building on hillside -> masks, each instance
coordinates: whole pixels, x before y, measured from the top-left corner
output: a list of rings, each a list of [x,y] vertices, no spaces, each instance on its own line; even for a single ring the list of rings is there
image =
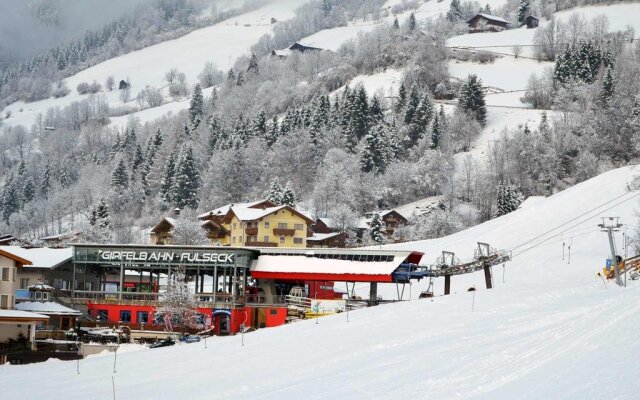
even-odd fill
[[[5,235],[0,235],[0,245],[9,245],[13,242],[17,240],[13,235],[9,234],[3,234]]]
[[[285,58],[291,55],[292,51],[297,51],[301,53],[319,51],[331,51],[329,50],[318,47],[307,45],[297,42],[296,42],[287,48],[278,50],[278,49],[272,50],[271,55],[275,57],[281,58]]]
[[[223,221],[229,228],[232,246],[277,247],[306,247],[306,240],[309,235],[308,229],[314,222],[309,216],[287,205],[262,208],[256,208],[232,206],[224,217]]]
[[[386,238],[390,241],[397,226],[407,224],[408,220],[395,210],[383,210],[375,212],[369,212],[365,214],[365,217],[360,220],[357,229],[358,237],[362,238],[365,233],[369,228],[372,219],[374,214],[379,214],[385,225],[386,232],[385,233]]]
[[[45,246],[50,247],[65,247],[69,243],[77,242],[80,238],[82,233],[77,231],[68,231],[70,232],[59,233],[61,234],[52,235],[40,238],[44,243]]]
[[[478,13],[469,20],[467,22],[469,29],[469,33],[488,32],[497,32],[508,29],[510,27],[510,23],[508,21],[501,17],[496,16],[483,13]]]
[[[24,266],[31,264],[31,261],[5,249],[0,249],[0,309],[4,310],[13,309],[15,305],[15,295],[17,287],[17,278],[18,270]]]
[[[232,206],[233,207],[259,209],[263,209],[277,206],[274,202],[266,199],[252,202],[231,203],[204,213],[197,216],[206,235],[212,245],[226,246],[230,244],[229,226],[224,222],[224,218]],[[165,245],[172,244],[173,231],[175,227],[175,216],[179,215],[180,209],[175,209],[172,217],[163,217],[161,221],[150,230],[150,243],[158,245]]]
[[[71,262],[72,258],[72,248],[24,248],[17,246],[2,246],[0,249],[17,255],[30,261],[30,264],[22,266],[17,272],[16,282],[17,286],[15,293],[16,297],[16,302],[27,301],[31,299],[29,288],[31,286],[41,284],[50,286],[57,291],[70,291],[73,283],[73,270]],[[84,289],[89,290],[97,289],[97,280],[90,276],[86,280],[77,284]]]
[[[524,25],[526,25],[527,29],[531,29],[536,28],[539,26],[539,18],[535,16],[531,15],[530,15],[525,18],[523,26]]]
[[[52,301],[55,297],[55,288],[48,285],[40,284],[29,286],[30,300],[18,303],[15,308],[21,311],[31,312],[49,316],[47,329],[52,329],[67,330],[73,328],[76,324],[76,319],[83,315],[79,310],[67,307],[57,302]]]
[[[21,337],[28,337],[31,344],[31,349],[35,351],[35,331],[36,325],[46,322],[48,318],[47,316],[30,312],[15,310],[15,294],[17,286],[17,276],[18,272],[23,266],[31,264],[31,261],[4,249],[0,249],[0,350],[4,348],[3,342]],[[6,355],[0,352],[0,364],[4,362]]]
[[[346,240],[348,236],[346,232],[341,232],[340,229],[331,218],[321,217],[316,219],[314,224],[311,227],[312,235],[307,238],[307,247],[316,247],[325,248],[329,247],[342,248],[346,247]]]
[[[343,232],[317,233],[313,232],[312,236],[307,237],[307,247],[312,248],[345,248],[346,244],[347,234]]]
[[[123,90],[129,88],[130,86],[130,85],[127,81],[123,80],[122,79],[119,83],[119,90]]]

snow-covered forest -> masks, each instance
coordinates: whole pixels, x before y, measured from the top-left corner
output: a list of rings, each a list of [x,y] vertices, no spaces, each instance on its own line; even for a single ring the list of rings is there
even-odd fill
[[[180,35],[259,6],[255,1],[202,18],[204,2],[170,0],[154,2],[99,31],[89,31],[83,40],[61,44],[24,64],[6,69],[0,80],[3,101],[34,100],[75,91],[86,96],[66,106],[51,108],[32,126],[9,125],[1,128],[2,218],[0,229],[27,240],[71,230],[85,231],[87,240],[134,242],[147,240],[141,232],[175,207],[205,211],[224,204],[265,197],[273,181],[290,182],[299,206],[318,216],[353,222],[365,212],[392,207],[438,195],[441,206],[413,217],[412,224],[396,231],[397,241],[443,236],[514,210],[526,196],[549,195],[611,168],[636,161],[640,148],[634,133],[640,124],[640,48],[631,31],[610,33],[607,19],[578,17],[565,21],[551,19],[535,31],[533,58],[556,61],[541,75],[532,75],[521,99],[539,112],[538,124],[512,124],[487,145],[483,160],[470,152],[492,118],[486,99],[489,89],[480,76],[471,73],[462,79],[452,79],[449,69],[452,52],[447,40],[466,31],[465,21],[479,11],[501,15],[516,22],[524,15],[550,16],[553,12],[575,6],[575,2],[508,1],[497,7],[453,0],[446,11],[433,18],[420,18],[420,8],[430,2],[405,1],[386,7],[382,0],[323,0],[305,2],[290,20],[275,22],[272,33],[261,38],[226,70],[207,62],[196,80],[189,81],[179,65],[164,72],[163,87],[145,87],[132,97],[127,81],[122,89],[108,73],[102,81],[65,89],[61,79],[102,60]],[[292,52],[285,58],[270,54],[318,31],[355,24],[375,24],[374,28],[342,43],[337,51]],[[132,116],[122,129],[109,123],[114,117],[160,106],[171,99],[188,101],[188,108],[142,123]],[[402,70],[400,82],[393,91],[369,90],[364,84],[350,84],[357,77]],[[118,90],[123,106],[114,105],[104,95]],[[33,87],[39,81],[45,91]],[[99,212],[109,218],[93,218]]]

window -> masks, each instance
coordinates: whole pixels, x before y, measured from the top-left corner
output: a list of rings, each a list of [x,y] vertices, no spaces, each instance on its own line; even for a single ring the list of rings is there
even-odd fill
[[[9,300],[9,296],[7,295],[0,295],[0,309],[7,309],[10,307],[8,306]]]
[[[36,291],[34,292],[35,300],[42,300],[42,292],[38,291]]]
[[[288,227],[287,223],[285,222],[280,222],[282,223],[278,223],[278,228],[281,229],[287,229]]]
[[[264,238],[263,238],[265,243],[269,242],[269,236],[264,236]]]
[[[10,269],[8,268],[2,268],[1,271],[2,271],[1,276],[2,281],[9,281],[10,279]]]
[[[236,223],[233,223],[233,228],[235,231],[237,224]]]
[[[280,243],[283,244],[285,243],[285,238],[284,236],[280,236]]]
[[[276,309],[270,309],[270,315],[278,315],[278,310]]]
[[[236,238],[234,235],[232,238],[232,242],[235,243],[236,243]]]
[[[42,299],[45,301],[49,301],[50,297],[50,296],[49,292],[43,292],[42,295]]]
[[[121,310],[120,313],[120,319],[118,319],[122,322],[128,323],[131,322],[131,311],[129,310]]]
[[[20,283],[20,288],[23,289],[28,289],[29,285],[29,278],[21,278]]]
[[[96,318],[100,320],[101,321],[107,321],[108,319],[108,310],[98,310],[96,316]]]
[[[148,322],[149,316],[148,312],[144,311],[138,311],[137,314],[137,323],[140,324],[147,324]]]
[[[294,243],[297,244],[303,244],[303,239],[301,238],[294,238]]]
[[[264,226],[267,230],[270,226],[269,222],[266,221],[264,222]]]
[[[302,224],[295,224],[294,227],[295,230],[302,230],[304,229],[304,225]]]

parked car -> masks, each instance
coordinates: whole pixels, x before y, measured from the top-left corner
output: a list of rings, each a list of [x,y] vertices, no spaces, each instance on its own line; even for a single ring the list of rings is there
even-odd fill
[[[179,339],[180,342],[187,343],[194,343],[202,341],[200,336],[192,335],[185,335]]]
[[[154,348],[167,347],[175,345],[176,342],[171,338],[169,338],[159,341],[156,342],[150,345],[150,348]]]

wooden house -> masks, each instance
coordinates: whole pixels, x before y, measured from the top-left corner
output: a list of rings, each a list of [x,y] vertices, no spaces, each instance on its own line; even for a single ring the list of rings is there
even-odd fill
[[[510,25],[508,21],[501,17],[483,13],[479,13],[467,21],[469,28],[469,33],[486,32],[497,32],[508,29]]]
[[[526,25],[527,29],[531,29],[536,28],[539,26],[539,18],[535,16],[531,15],[530,15],[526,17],[524,21],[524,25]]]

